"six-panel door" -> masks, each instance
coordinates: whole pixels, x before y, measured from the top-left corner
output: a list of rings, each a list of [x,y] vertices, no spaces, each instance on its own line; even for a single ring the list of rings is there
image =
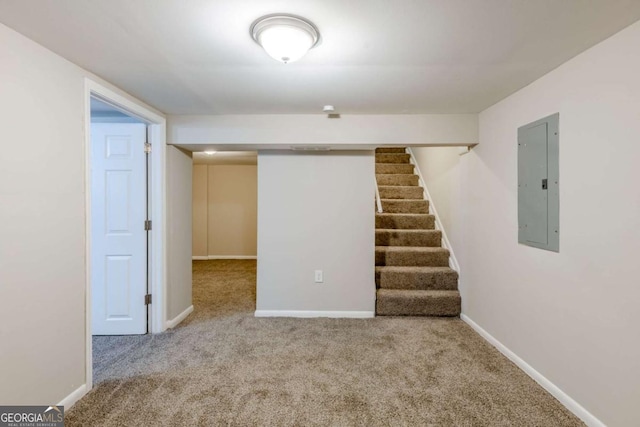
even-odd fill
[[[147,329],[147,312],[144,300],[147,283],[147,238],[144,226],[146,215],[146,162],[144,148],[146,133],[146,124],[122,124],[94,123],[91,127],[91,276],[92,302],[92,335],[105,335],[145,334]]]

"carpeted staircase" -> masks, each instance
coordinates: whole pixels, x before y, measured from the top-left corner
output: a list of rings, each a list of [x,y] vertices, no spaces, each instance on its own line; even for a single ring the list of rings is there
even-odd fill
[[[429,201],[424,200],[422,187],[418,186],[418,179],[405,148],[377,148],[376,153],[376,176],[382,205],[383,213],[376,213],[376,227],[375,272],[377,291],[376,315],[409,316],[459,316],[461,302],[458,290],[458,273],[449,267],[449,251],[441,246],[441,231],[435,229],[435,217],[429,214]]]

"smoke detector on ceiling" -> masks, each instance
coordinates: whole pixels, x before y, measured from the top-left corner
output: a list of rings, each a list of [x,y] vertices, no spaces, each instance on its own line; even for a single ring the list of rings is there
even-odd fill
[[[327,114],[327,117],[331,119],[340,118],[340,114],[335,112],[335,107],[332,105],[325,105],[323,108],[323,112]]]

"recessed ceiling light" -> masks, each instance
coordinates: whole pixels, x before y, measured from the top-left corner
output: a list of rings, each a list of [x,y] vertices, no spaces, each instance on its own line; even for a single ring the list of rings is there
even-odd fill
[[[207,150],[209,151],[204,151],[205,154],[209,156],[211,156],[217,153],[217,151],[213,150]]]
[[[250,28],[250,33],[254,41],[264,48],[267,53],[273,58],[284,63],[294,62],[306,54],[308,50],[316,46],[320,40],[320,34],[316,26],[306,19],[295,15],[285,14],[273,14],[264,16],[254,21]]]

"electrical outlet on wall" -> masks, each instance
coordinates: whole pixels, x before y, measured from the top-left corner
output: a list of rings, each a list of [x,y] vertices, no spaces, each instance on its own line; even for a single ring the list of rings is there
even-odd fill
[[[323,283],[323,271],[321,270],[315,270],[315,276],[314,274],[315,279],[315,283]]]

